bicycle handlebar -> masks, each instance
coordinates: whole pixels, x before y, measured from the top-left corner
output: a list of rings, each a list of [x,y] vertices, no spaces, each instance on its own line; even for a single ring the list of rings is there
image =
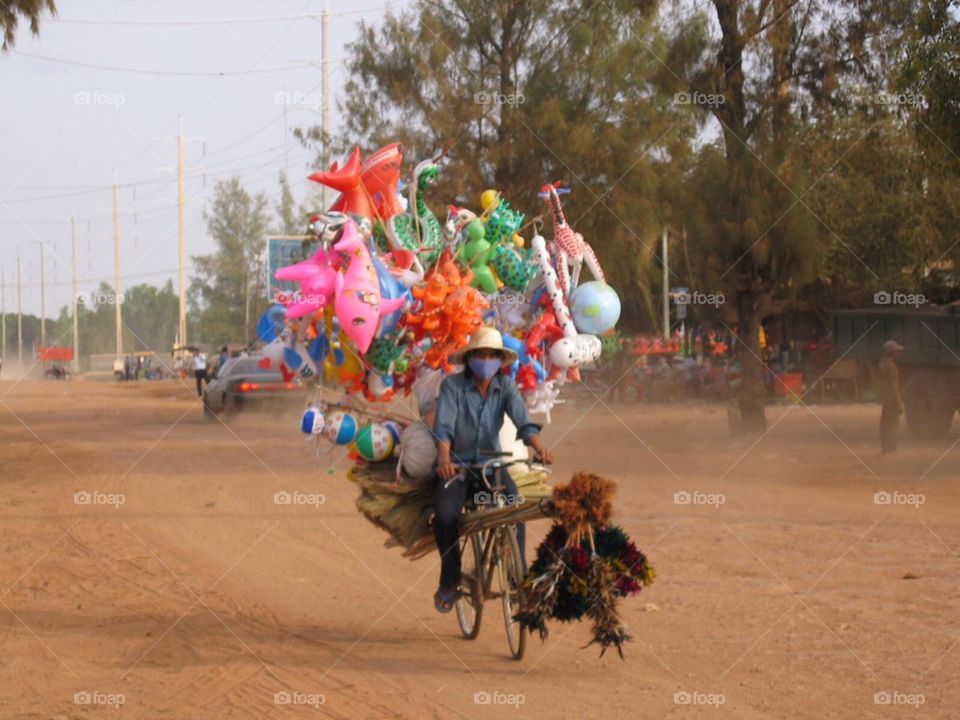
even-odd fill
[[[459,479],[464,479],[468,470],[479,471],[479,475],[484,484],[492,491],[493,489],[486,476],[488,469],[504,469],[515,465],[524,464],[531,468],[536,466],[546,472],[550,472],[548,468],[535,460],[527,459],[517,459],[505,461],[501,458],[509,456],[509,453],[496,453],[494,457],[482,463],[454,463],[460,470],[457,474],[445,483],[445,487]]]

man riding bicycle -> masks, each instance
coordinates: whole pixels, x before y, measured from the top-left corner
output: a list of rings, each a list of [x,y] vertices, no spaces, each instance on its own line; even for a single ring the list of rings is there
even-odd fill
[[[447,376],[441,384],[434,425],[438,451],[434,525],[435,540],[441,556],[441,572],[439,588],[434,597],[435,608],[440,612],[449,612],[458,598],[461,570],[459,539],[459,518],[471,486],[478,476],[456,479],[460,465],[473,465],[481,462],[492,452],[500,452],[499,435],[506,413],[517,427],[517,437],[535,450],[535,458],[547,464],[553,463],[551,453],[543,446],[539,435],[541,427],[531,421],[522,397],[514,382],[500,371],[516,361],[516,353],[504,347],[502,337],[496,329],[483,327],[474,333],[468,346],[450,359],[465,365],[464,372]],[[516,502],[520,492],[506,470],[502,470],[502,482],[512,502]],[[518,526],[518,540],[522,554],[524,550],[525,528],[521,522]]]

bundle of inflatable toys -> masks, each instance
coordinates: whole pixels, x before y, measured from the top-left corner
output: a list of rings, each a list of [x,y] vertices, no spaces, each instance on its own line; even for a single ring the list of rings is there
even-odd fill
[[[299,290],[288,294],[261,319],[260,337],[265,343],[262,364],[278,368],[287,380],[294,377],[363,396],[368,402],[389,401],[399,392],[409,393],[414,382],[427,370],[452,371],[448,356],[467,344],[470,335],[483,324],[497,327],[519,358],[509,370],[532,413],[549,415],[564,383],[579,381],[579,368],[598,359],[603,348],[600,336],[614,329],[621,311],[620,297],[608,283],[591,245],[567,223],[561,200],[567,191],[556,183],[543,186],[539,192],[553,229],[549,240],[538,232],[524,238],[526,216],[494,189],[482,192],[477,210],[447,204],[442,221],[429,204],[437,199],[442,158],[423,161],[412,167],[406,199],[398,191],[404,157],[400,143],[392,143],[363,160],[358,147],[344,165],[311,175],[310,179],[341,192],[329,209],[311,218],[309,259],[276,271],[277,280],[297,283]],[[318,407],[309,429],[340,444],[350,444],[360,458],[371,462],[387,458],[398,440],[399,428],[361,425],[346,412],[325,417]],[[584,264],[594,279],[580,282]]]
[[[420,162],[411,169],[406,199],[399,192],[404,151],[396,142],[363,159],[358,147],[342,167],[336,163],[309,178],[341,192],[331,208],[311,218],[309,259],[276,271],[277,280],[297,283],[300,288],[265,313],[257,333],[266,344],[260,363],[293,378],[363,398],[367,403],[315,402],[302,414],[300,431],[329,447],[344,446],[357,462],[348,475],[361,489],[356,505],[364,516],[390,535],[386,545],[403,547],[405,556],[415,560],[435,550],[429,523],[433,494],[434,436],[426,422],[444,376],[454,370],[449,359],[482,324],[496,327],[519,359],[508,369],[531,412],[549,417],[564,384],[580,380],[580,368],[619,348],[620,297],[608,283],[591,245],[567,223],[561,199],[568,191],[557,183],[543,185],[539,194],[551,226],[549,240],[536,229],[524,238],[526,216],[496,190],[484,190],[476,210],[448,204],[441,220],[430,207],[437,199],[442,157]],[[461,532],[544,517],[556,520],[525,580],[528,601],[516,619],[545,638],[547,620],[592,620],[593,642],[620,652],[629,634],[614,611],[619,599],[637,593],[655,577],[652,567],[620,528],[609,524],[614,483],[580,472],[569,483],[550,489],[541,470],[514,473],[524,504],[463,515]],[[400,417],[378,403],[413,392],[422,419]],[[580,282],[584,264],[593,278]]]

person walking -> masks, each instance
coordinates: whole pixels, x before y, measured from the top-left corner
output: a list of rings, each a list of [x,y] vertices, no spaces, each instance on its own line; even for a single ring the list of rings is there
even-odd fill
[[[198,351],[194,354],[193,361],[193,367],[196,383],[196,390],[198,397],[203,397],[204,383],[208,382],[207,365],[205,354]]]
[[[223,345],[219,356],[216,371],[218,377],[224,366],[229,358],[228,349],[226,345]]]
[[[896,450],[900,416],[903,412],[904,406],[900,384],[900,375],[896,360],[905,348],[898,342],[891,339],[883,344],[884,356],[878,364],[876,390],[882,406],[880,422],[880,439],[881,453],[886,454]]]

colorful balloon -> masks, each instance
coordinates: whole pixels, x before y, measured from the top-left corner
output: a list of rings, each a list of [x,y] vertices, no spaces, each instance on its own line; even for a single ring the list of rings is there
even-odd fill
[[[323,432],[325,436],[337,445],[346,445],[352,442],[356,436],[358,431],[358,423],[355,417],[343,411],[335,411],[326,418],[326,426]]]
[[[300,426],[301,432],[308,435],[318,435],[323,432],[325,425],[325,417],[321,408],[311,403],[301,417]]]
[[[334,248],[349,264],[346,271],[336,274],[335,311],[343,330],[354,342],[361,354],[366,352],[375,336],[380,318],[402,308],[404,298],[382,300],[380,292],[379,279],[370,255],[353,221],[344,226],[343,233]]]
[[[299,281],[300,290],[284,313],[287,318],[300,318],[321,308],[333,299],[337,275],[325,250],[321,247],[312,257],[307,260],[276,270],[275,277],[280,281]]]
[[[621,304],[620,299],[615,290],[605,282],[597,281],[590,281],[580,285],[573,290],[570,300],[571,313],[576,327],[580,332],[596,335],[600,335],[615,327],[621,312]]]
[[[560,288],[566,296],[578,285],[582,266],[585,261],[594,276],[598,281],[605,281],[605,276],[593,249],[583,238],[581,234],[575,232],[567,223],[559,197],[559,193],[570,193],[569,189],[564,188],[558,183],[544,185],[539,195],[549,205],[554,233],[552,252],[556,259],[556,267],[559,277]]]
[[[361,180],[361,159],[360,148],[356,147],[345,165],[341,169],[335,161],[328,171],[313,173],[308,179],[339,191],[341,194],[329,209],[346,213],[354,213],[370,219],[374,218],[377,212],[370,195]]]
[[[369,462],[379,462],[387,459],[392,455],[395,443],[393,434],[381,423],[372,423],[363,426],[359,429],[353,442],[352,447],[363,459]]]
[[[360,170],[361,181],[369,197],[373,199],[376,219],[384,221],[404,211],[398,196],[398,186],[403,160],[403,147],[398,141],[381,148],[366,158]],[[372,214],[369,219],[375,219]]]

